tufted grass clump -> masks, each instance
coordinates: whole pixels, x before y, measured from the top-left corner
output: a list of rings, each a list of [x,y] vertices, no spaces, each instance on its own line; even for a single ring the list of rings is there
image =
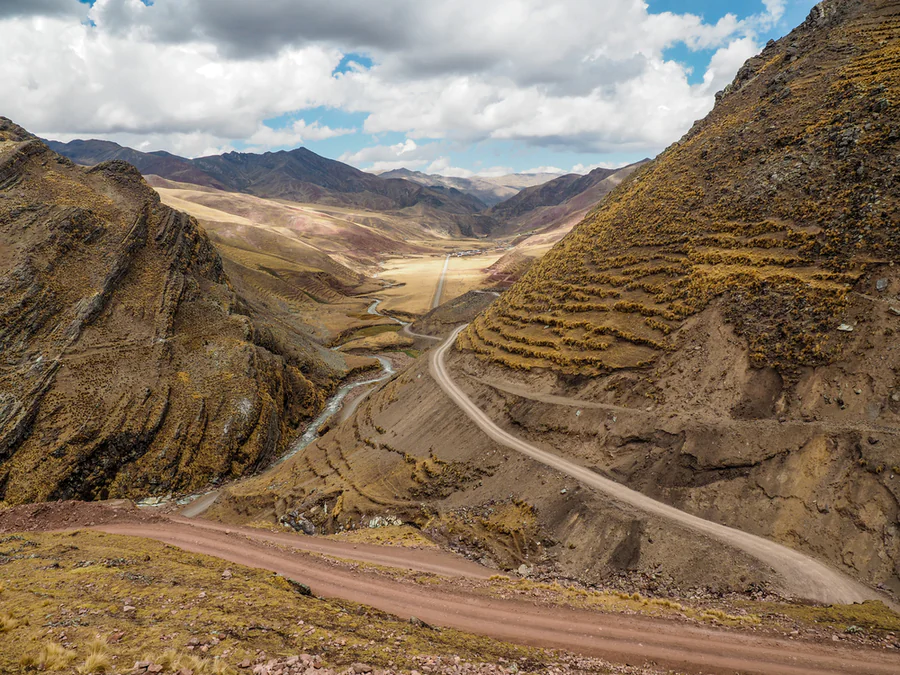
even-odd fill
[[[53,642],[48,642],[43,644],[36,657],[25,656],[22,660],[24,665],[32,664],[41,669],[51,671],[64,669],[71,665],[77,658],[77,654],[74,650],[68,649],[57,643]]]
[[[417,656],[456,656],[472,661],[529,659],[539,664],[553,657],[539,650],[515,646],[449,629],[439,631],[417,627],[378,610],[349,602],[302,596],[286,579],[265,570],[248,568],[144,539],[87,531],[64,533],[30,533],[23,536],[34,554],[9,560],[2,568],[7,589],[0,596],[0,615],[14,611],[15,628],[0,635],[0,673],[20,673],[26,668],[88,675],[119,672],[139,660],[163,665],[168,673],[192,669],[196,675],[235,675],[234,665],[263,651],[274,657],[318,653],[337,669],[360,661],[383,669],[391,661],[408,670],[415,667]],[[202,656],[187,649],[198,641],[207,648]],[[47,625],[66,626],[47,634]],[[231,580],[223,580],[224,570],[231,569]],[[121,633],[128,638],[110,640]],[[137,609],[124,611],[126,603]]]

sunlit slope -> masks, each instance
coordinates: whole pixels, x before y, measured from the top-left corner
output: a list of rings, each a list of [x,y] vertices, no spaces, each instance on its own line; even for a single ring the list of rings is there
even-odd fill
[[[805,24],[746,63],[709,115],[640,174],[627,181],[464,333],[459,344],[491,360],[519,368],[547,367],[557,371],[587,374],[644,365],[674,346],[669,337],[685,320],[721,298],[723,314],[748,343],[753,363],[787,366],[828,362],[839,356],[846,333],[838,331],[851,289],[868,267],[898,259],[900,236],[896,175],[900,90],[900,5],[880,0],[870,2],[825,2],[816,7]]]

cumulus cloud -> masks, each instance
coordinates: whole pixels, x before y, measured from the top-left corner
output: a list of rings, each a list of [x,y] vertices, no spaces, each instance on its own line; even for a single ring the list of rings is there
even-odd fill
[[[340,157],[341,161],[353,163],[363,163],[379,161],[389,161],[402,158],[409,161],[426,160],[431,160],[436,157],[439,151],[436,143],[419,145],[412,139],[408,138],[403,141],[392,145],[378,145],[366,147],[358,151],[345,153]]]
[[[522,173],[531,174],[540,174],[544,173],[549,174],[562,174],[567,173],[561,168],[553,166],[540,166],[527,169]],[[574,169],[571,173],[575,173]]]
[[[786,8],[786,0],[762,0],[766,10],[763,15],[763,19],[771,23],[775,23],[784,16]]]
[[[0,0],[0,19],[10,17],[33,16],[71,15],[75,16],[86,14],[86,7],[73,0]]]
[[[318,121],[309,124],[301,118],[285,129],[276,129],[261,123],[257,129],[249,138],[247,142],[253,147],[270,148],[274,147],[295,146],[305,142],[321,140],[354,133],[354,129],[340,128],[331,128],[325,125],[321,125]]]
[[[370,134],[401,133],[405,147],[375,146],[344,156],[346,162],[427,167],[446,152],[446,144],[501,140],[535,146],[598,152],[655,152],[679,136],[710,109],[715,91],[728,82],[743,60],[757,49],[755,30],[784,14],[784,0],[763,0],[759,16],[742,19],[730,14],[711,24],[692,14],[650,13],[642,0],[445,0],[437,4],[411,0],[269,0],[264,3],[229,0],[96,0],[90,8],[73,0],[0,0],[0,83],[6,95],[2,112],[42,135],[125,138],[192,155],[241,143],[261,150],[345,135],[355,130],[302,120],[285,129],[274,130],[262,121],[324,106],[364,115],[363,131]],[[684,66],[664,59],[665,49],[677,44],[716,51],[701,83],[690,84]],[[373,65],[335,71],[347,54],[364,54]]]
[[[704,91],[713,92],[719,91],[732,81],[736,72],[746,60],[759,52],[760,47],[752,37],[746,37],[732,42],[727,46],[720,49],[715,52],[705,73],[702,87]]]
[[[598,163],[594,163],[586,165],[582,163],[575,164],[569,173],[586,174],[598,168],[609,169],[614,169],[622,167],[622,163],[606,162],[602,162]]]

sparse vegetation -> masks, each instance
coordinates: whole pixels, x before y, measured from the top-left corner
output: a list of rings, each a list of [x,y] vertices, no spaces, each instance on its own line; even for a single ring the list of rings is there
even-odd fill
[[[0,633],[3,633],[11,631],[19,625],[18,621],[9,612],[5,612],[0,615]]]
[[[801,365],[819,365],[836,359],[846,342],[836,330],[850,290],[870,265],[898,259],[900,240],[896,229],[897,197],[892,185],[892,138],[896,138],[896,110],[884,102],[896,99],[900,53],[895,44],[896,18],[887,16],[872,24],[862,18],[847,22],[826,58],[820,50],[804,50],[786,59],[787,42],[779,43],[748,63],[712,113],[650,165],[625,182],[461,335],[458,347],[513,369],[549,368],[562,373],[595,375],[617,369],[641,367],[677,344],[674,333],[684,320],[718,301],[738,333],[747,341],[754,366],[770,365],[789,371]],[[788,87],[789,99],[777,98]]]
[[[23,656],[20,664],[24,666],[33,665],[45,671],[58,671],[68,667],[77,659],[77,654],[74,650],[68,649],[57,643],[53,642],[48,642],[42,646],[36,657],[31,657],[27,655]]]
[[[286,579],[262,570],[245,568],[205,556],[190,554],[157,542],[87,531],[63,534],[30,534],[23,538],[34,545],[11,557],[2,568],[7,589],[0,598],[0,612],[15,611],[20,621],[1,637],[0,672],[18,673],[32,669],[48,672],[110,673],[128,670],[135,661],[147,661],[194,671],[195,675],[234,675],[231,666],[262,651],[272,655],[318,654],[334,666],[356,662],[413,667],[416,655],[459,655],[470,660],[527,659],[540,664],[544,653],[450,630],[437,631],[413,626],[393,616],[352,603],[300,596]],[[231,569],[233,581],[222,583],[224,569]],[[203,645],[206,654],[191,653]],[[123,638],[109,643],[110,635]]]
[[[869,601],[859,604],[822,606],[764,602],[752,603],[738,603],[759,615],[765,620],[777,620],[780,616],[807,625],[824,626],[841,632],[851,625],[870,631],[889,633],[900,633],[900,615],[892,611],[881,602]]]

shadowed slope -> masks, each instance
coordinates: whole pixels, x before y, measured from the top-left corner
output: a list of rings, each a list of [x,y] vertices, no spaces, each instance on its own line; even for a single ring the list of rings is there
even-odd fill
[[[336,376],[344,369],[343,360],[300,334],[253,315],[229,283],[218,254],[194,220],[163,205],[130,164],[117,161],[100,164],[89,170],[75,166],[7,119],[0,119],[0,376],[0,499],[16,502],[61,498],[143,494],[198,487],[215,478],[236,476],[276,456],[285,447],[291,430],[318,411]]]

